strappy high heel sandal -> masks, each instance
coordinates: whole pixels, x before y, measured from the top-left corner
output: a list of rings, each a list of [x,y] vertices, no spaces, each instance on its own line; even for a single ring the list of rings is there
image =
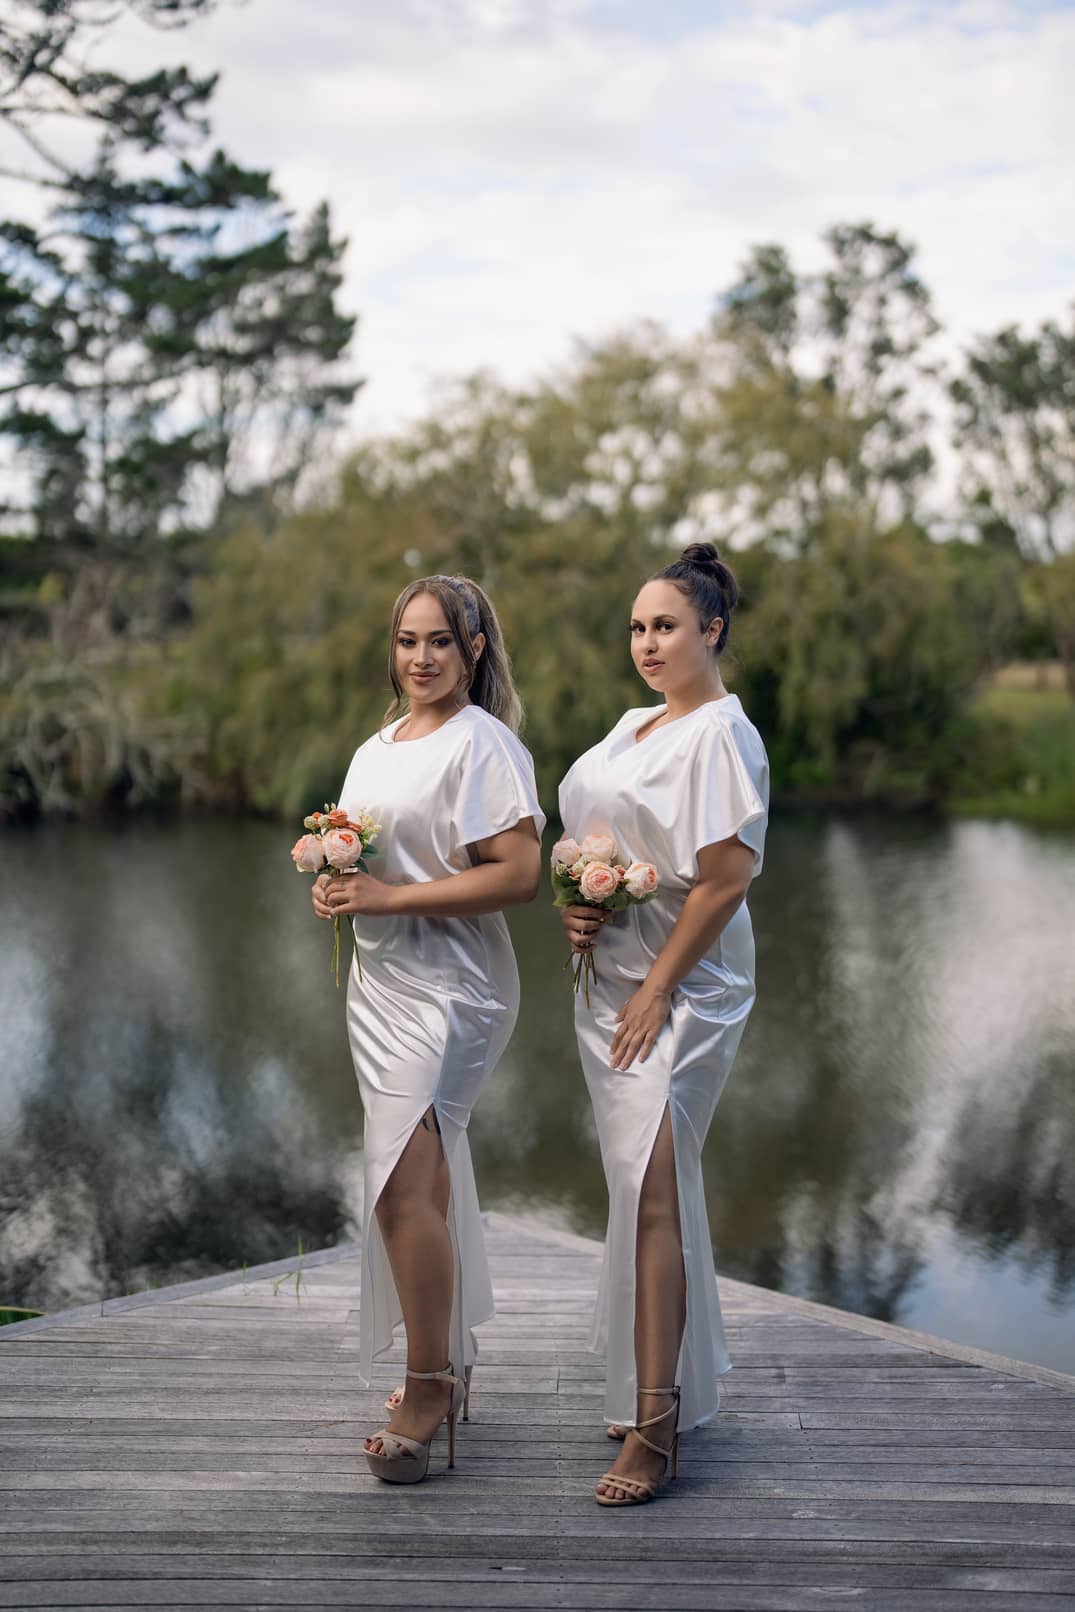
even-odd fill
[[[630,1431],[649,1449],[665,1459],[665,1471],[661,1479],[654,1482],[636,1479],[611,1471],[604,1474],[599,1483],[626,1491],[627,1498],[615,1499],[595,1493],[594,1498],[599,1505],[612,1507],[636,1505],[651,1502],[665,1484],[678,1475],[678,1422],[680,1391],[678,1386],[670,1389],[637,1389],[637,1395],[670,1396],[673,1402],[667,1409],[656,1416],[637,1423]],[[674,1417],[674,1429],[670,1446],[666,1447],[654,1443],[642,1433],[643,1428],[653,1427],[667,1419],[670,1415]]]
[[[474,1367],[473,1363],[465,1367],[463,1380],[464,1386],[464,1396],[461,1420],[469,1423],[469,1408],[471,1393],[471,1382]],[[384,1403],[385,1409],[392,1413],[398,1409],[404,1401],[405,1389],[404,1385],[400,1385],[389,1394]]]
[[[369,1436],[381,1440],[384,1453],[364,1452],[370,1471],[385,1482],[404,1484],[420,1482],[427,1476],[432,1438],[425,1444],[385,1428]],[[448,1427],[448,1468],[455,1466],[455,1436],[457,1416],[464,1401],[465,1385],[463,1380],[455,1376],[450,1364],[445,1370],[428,1373],[407,1370],[406,1377],[418,1380],[437,1380],[449,1382],[452,1386],[449,1406],[446,1416]]]

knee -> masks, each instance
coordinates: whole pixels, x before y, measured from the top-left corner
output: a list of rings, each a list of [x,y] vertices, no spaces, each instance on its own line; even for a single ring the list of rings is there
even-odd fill
[[[679,1238],[679,1217],[674,1193],[644,1194],[639,1202],[638,1219],[638,1233],[640,1237],[664,1236]]]
[[[389,1181],[384,1188],[376,1206],[377,1219],[383,1235],[388,1238],[404,1229],[427,1205],[420,1194],[408,1187]]]

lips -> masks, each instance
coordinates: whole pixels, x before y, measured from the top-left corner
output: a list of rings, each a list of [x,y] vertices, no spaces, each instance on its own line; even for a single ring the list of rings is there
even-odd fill
[[[652,671],[659,669],[664,665],[663,661],[657,660],[644,660],[642,663],[643,670]]]

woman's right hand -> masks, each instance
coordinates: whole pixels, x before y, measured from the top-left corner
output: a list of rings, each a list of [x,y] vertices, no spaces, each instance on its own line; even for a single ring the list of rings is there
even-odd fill
[[[612,915],[608,910],[588,905],[574,905],[561,908],[561,917],[573,951],[578,952],[586,952],[592,949],[602,926]]]
[[[313,881],[311,896],[314,913],[318,918],[331,919],[336,915],[324,900],[324,891],[328,876],[321,874]]]

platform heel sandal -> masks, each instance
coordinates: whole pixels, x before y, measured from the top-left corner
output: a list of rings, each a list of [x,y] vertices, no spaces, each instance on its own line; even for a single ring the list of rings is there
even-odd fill
[[[420,1482],[427,1476],[432,1438],[425,1444],[385,1428],[369,1436],[382,1440],[382,1453],[364,1452],[371,1473],[386,1482],[404,1484]],[[452,1386],[450,1401],[445,1419],[448,1426],[448,1469],[455,1466],[455,1436],[457,1419],[466,1397],[465,1380],[456,1377],[450,1364],[445,1370],[428,1373],[407,1370],[406,1377],[418,1380],[436,1380],[449,1382]]]
[[[670,1389],[637,1389],[637,1395],[666,1396],[674,1401],[667,1409],[656,1416],[639,1422],[629,1430],[649,1449],[665,1459],[665,1471],[661,1479],[654,1482],[631,1478],[619,1473],[607,1472],[597,1482],[626,1491],[627,1498],[615,1499],[595,1493],[594,1498],[599,1505],[617,1507],[644,1504],[654,1499],[666,1483],[677,1476],[679,1435],[678,1426],[680,1391],[678,1386]],[[655,1427],[670,1416],[674,1417],[674,1428],[670,1445],[666,1446],[658,1445],[644,1435],[641,1429]]]

